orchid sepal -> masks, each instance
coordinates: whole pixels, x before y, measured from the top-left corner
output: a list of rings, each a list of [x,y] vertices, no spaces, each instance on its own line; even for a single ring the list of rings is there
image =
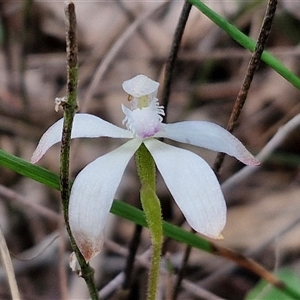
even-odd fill
[[[73,124],[71,135],[71,139],[78,138],[94,138],[101,137],[124,138],[132,138],[133,134],[129,131],[112,124],[96,116],[89,114],[79,113],[75,114]],[[31,162],[34,163],[38,162],[51,146],[61,141],[62,136],[63,122],[63,118],[56,122],[44,133],[39,142],[31,158]]]
[[[141,142],[134,139],[127,142],[118,148],[100,157],[89,164],[79,173],[74,182],[71,191],[69,207],[69,221],[71,230],[77,245],[84,257],[87,262],[98,254],[102,249],[104,233],[104,228],[106,220],[113,202],[114,197],[126,167],[129,161],[139,147]]]
[[[226,205],[218,180],[208,164],[201,158],[197,155],[189,151],[166,144],[154,139],[148,139],[143,142],[153,157],[157,167],[175,201],[184,215],[188,223],[193,229],[202,234],[212,238],[218,238],[226,223]]]
[[[171,124],[162,124],[161,131],[154,135],[158,138],[162,137],[179,142],[201,147],[218,152],[222,152],[234,157],[240,161],[247,165],[258,165],[260,164],[238,139],[221,126],[210,122],[202,121],[184,121]]]

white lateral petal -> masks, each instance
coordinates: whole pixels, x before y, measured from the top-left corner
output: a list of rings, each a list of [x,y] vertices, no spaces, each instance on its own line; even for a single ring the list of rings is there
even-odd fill
[[[218,238],[226,223],[226,204],[218,181],[215,175],[207,163],[201,158],[192,152],[171,146],[154,139],[150,139],[143,141],[155,160],[156,165],[173,197],[191,227],[198,232],[212,238]]]
[[[130,140],[119,148],[102,156],[86,166],[78,175],[75,180],[71,190],[69,209],[69,223],[76,242],[86,261],[88,261],[100,252],[103,244],[103,234],[106,218],[110,210],[115,194],[127,165],[130,159],[139,147],[141,142],[134,140]]]
[[[215,123],[203,121],[185,121],[172,124],[162,124],[162,130],[154,136],[157,137],[163,137],[177,141],[209,149],[214,151],[223,152],[231,156],[233,156],[242,162],[247,165],[258,165],[259,163],[247,149],[243,145],[240,141],[225,129]]]
[[[99,137],[126,138],[132,138],[133,136],[131,132],[125,129],[121,128],[106,121],[96,116],[89,114],[75,114],[74,119],[72,131],[71,138],[82,138],[86,137],[91,138]],[[32,163],[36,163],[45,153],[51,146],[61,141],[63,124],[63,119],[60,119],[49,128],[43,135],[40,140],[38,145],[33,154],[31,160]]]

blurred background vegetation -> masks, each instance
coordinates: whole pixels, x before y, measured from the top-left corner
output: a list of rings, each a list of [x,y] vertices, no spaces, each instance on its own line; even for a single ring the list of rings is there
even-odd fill
[[[62,117],[62,112],[54,112],[54,98],[66,96],[65,18],[63,1],[8,1],[0,1],[0,148],[29,161],[41,134],[56,120]],[[121,88],[122,82],[138,74],[144,74],[156,80],[162,80],[164,67],[183,2],[179,1],[162,2],[124,1],[75,1],[78,24],[79,58],[79,111],[94,114],[122,127],[121,103],[126,104],[127,96]],[[299,168],[300,158],[299,152],[300,138],[299,127],[289,135],[268,161],[264,163],[256,173],[225,193],[229,208],[228,221],[220,245],[233,248],[244,253],[252,252],[255,259],[271,270],[286,266],[300,274],[299,212],[300,208]],[[70,299],[87,299],[88,295],[84,282],[68,269],[70,248],[62,226],[60,211],[60,196],[58,192],[1,167],[0,178],[0,223],[4,230],[10,251],[14,255],[15,271],[23,299],[62,299],[64,285]],[[240,46],[195,8],[192,9],[184,34],[175,70],[168,112],[168,122],[183,120],[209,120],[225,127],[246,71],[251,53]],[[282,125],[300,112],[300,92],[268,66],[261,62],[253,82],[235,134],[252,153],[258,153]],[[225,260],[193,249],[188,265],[186,283],[183,287],[177,299],[205,299],[193,287],[201,286],[220,297],[233,300],[243,299],[259,279],[241,268],[231,268]],[[300,1],[280,1],[268,43],[267,49],[297,75],[300,71]],[[93,261],[100,289],[124,269],[128,245],[134,231],[134,225],[111,215],[107,228],[107,242],[102,255]],[[266,1],[206,1],[207,5],[230,21],[253,39],[257,38],[266,9]],[[118,141],[105,138],[73,141],[71,166],[73,178],[90,161],[118,146]],[[118,198],[139,207],[139,185],[133,161],[131,162],[118,191]],[[182,217],[159,176],[158,193],[162,202],[164,219],[177,224],[181,222]],[[147,270],[138,266],[134,273],[130,299],[142,299],[146,287]],[[165,250],[175,271],[179,267],[185,246],[169,241]],[[59,146],[53,146],[39,164],[54,172],[59,173]],[[219,175],[222,183],[243,166],[232,158],[227,157]],[[4,271],[0,268],[0,299],[10,299]],[[202,149],[191,148],[213,165],[216,154]],[[148,232],[144,229],[138,253],[146,251],[150,245]],[[67,271],[67,281],[63,281],[62,269]],[[162,291],[168,278],[162,278]],[[106,299],[115,299],[113,295]]]

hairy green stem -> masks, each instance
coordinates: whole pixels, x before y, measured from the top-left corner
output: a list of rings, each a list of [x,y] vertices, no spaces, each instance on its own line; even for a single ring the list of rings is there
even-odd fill
[[[62,202],[64,217],[67,231],[70,239],[71,245],[75,253],[81,269],[81,273],[88,287],[90,295],[93,300],[99,300],[99,295],[94,278],[94,271],[85,260],[78,248],[76,244],[69,225],[69,217],[68,213],[70,193],[69,166],[71,134],[74,116],[77,109],[77,90],[78,76],[77,53],[76,22],[75,5],[71,2],[66,5],[66,25],[67,29],[66,33],[67,53],[67,96],[65,100],[62,100],[61,105],[64,109],[64,119],[61,145],[60,168],[60,187]]]
[[[141,201],[149,229],[151,234],[152,248],[151,262],[148,281],[148,291],[147,300],[155,300],[156,296],[160,265],[160,261],[162,249],[163,235],[162,222],[161,207],[160,202],[155,192],[156,184],[155,167],[154,160],[144,144],[142,144],[136,154],[136,160],[139,178],[140,178],[142,186],[140,193]]]
[[[148,300],[155,300],[156,298],[157,286],[159,274],[161,253],[162,251],[163,234],[162,227],[162,222],[161,209],[160,202],[154,190],[147,184],[143,183],[141,190],[141,199],[142,205],[147,221],[149,229],[151,233],[152,249],[151,262],[149,274],[148,285]]]

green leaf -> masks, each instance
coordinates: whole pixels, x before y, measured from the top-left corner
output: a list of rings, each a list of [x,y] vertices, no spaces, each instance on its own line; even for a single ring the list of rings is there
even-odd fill
[[[0,165],[12,170],[19,174],[32,179],[36,181],[46,185],[57,190],[61,189],[60,188],[59,177],[57,174],[53,173],[46,169],[32,164],[31,163],[13,155],[6,152],[0,149]]]
[[[189,0],[189,2],[202,12],[205,15],[219,27],[223,30],[237,42],[245,48],[254,53],[255,45],[256,45],[255,41],[250,38],[243,33],[233,25],[229,23],[226,19],[222,17],[212,10],[199,0]],[[281,62],[268,52],[264,51],[262,55],[262,60],[293,85],[299,89],[300,89],[300,78],[298,77],[281,63]]]
[[[274,300],[278,299],[279,300],[283,299],[286,300],[295,299],[295,298],[287,295],[287,294],[280,290],[274,287],[264,280],[261,280],[252,291],[249,292],[245,299],[248,300],[255,300],[259,299],[268,300]],[[292,270],[288,269],[282,269],[276,274],[282,281],[287,282],[289,283],[289,287],[293,289],[297,292],[300,293],[300,280],[299,276],[295,274]],[[300,299],[297,296],[296,299]]]

